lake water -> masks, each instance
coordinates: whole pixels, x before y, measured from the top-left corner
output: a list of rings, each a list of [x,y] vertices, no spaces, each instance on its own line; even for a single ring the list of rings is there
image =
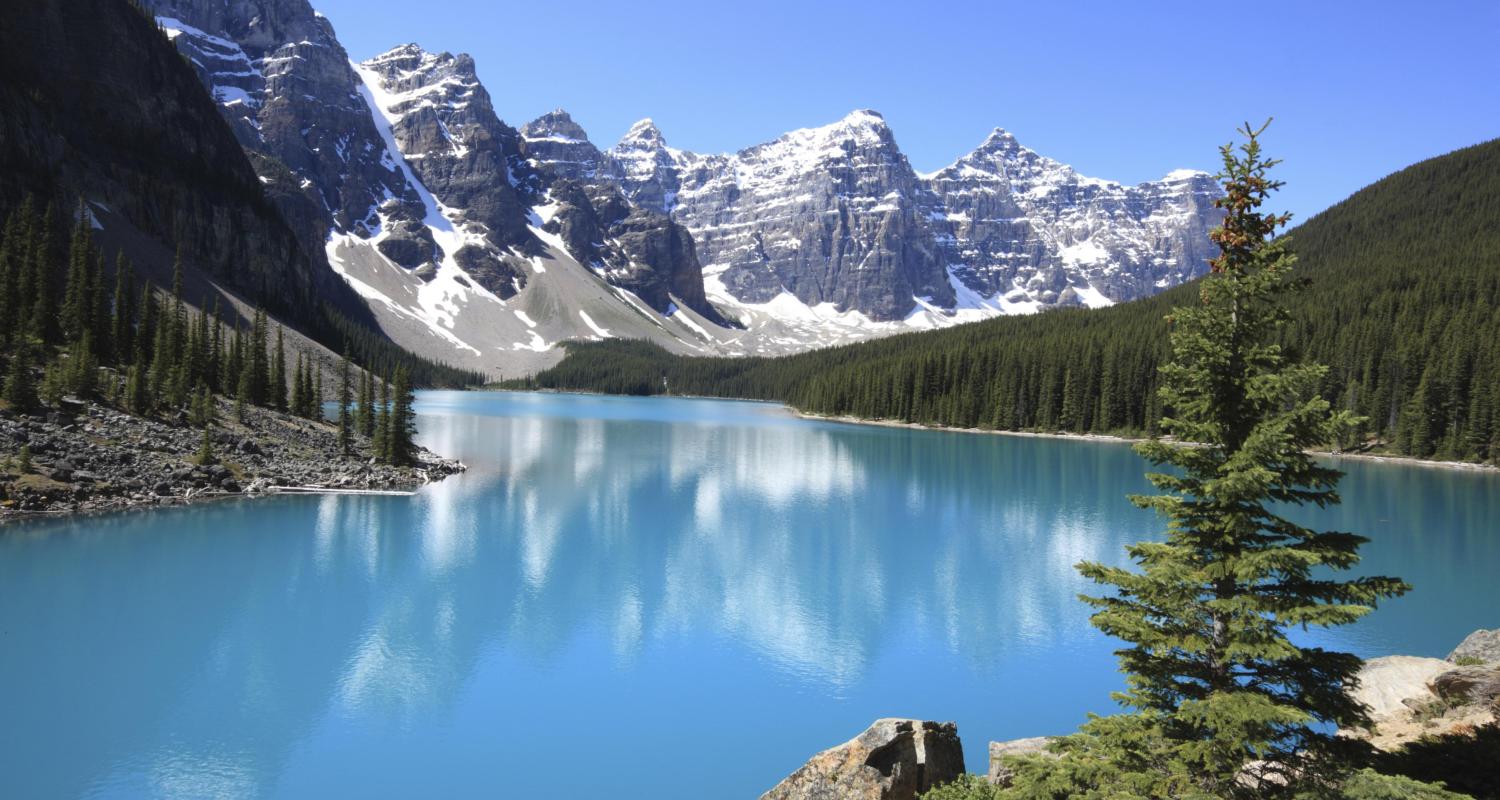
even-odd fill
[[[864,427],[800,420],[775,405],[730,402],[493,393],[422,393],[419,441],[472,467],[411,497],[289,497],[13,525],[0,530],[0,797],[530,797],[753,798],[818,750],[850,738],[879,716],[957,720],[972,770],[984,771],[986,741],[1069,731],[1089,712],[1113,711],[1107,694],[1120,686],[1108,640],[1090,628],[1073,564],[1085,558],[1120,563],[1124,544],[1157,534],[1159,522],[1124,499],[1147,489],[1141,461],[1124,445]],[[1500,626],[1500,476],[1348,461],[1344,505],[1306,518],[1370,536],[1365,568],[1410,579],[1417,589],[1351,629],[1319,637],[1367,656],[1396,652],[1441,656],[1474,628]]]

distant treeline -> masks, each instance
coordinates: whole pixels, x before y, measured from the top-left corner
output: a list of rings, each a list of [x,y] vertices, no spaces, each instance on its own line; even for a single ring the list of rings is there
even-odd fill
[[[1381,180],[1296,228],[1290,235],[1307,288],[1287,299],[1294,319],[1282,338],[1289,354],[1330,365],[1323,396],[1368,418],[1343,446],[1376,441],[1384,449],[1413,456],[1491,462],[1500,461],[1500,139],[1421,163]],[[618,341],[572,344],[560,365],[516,385],[629,394],[686,394],[780,400],[806,412],[987,429],[1151,434],[1163,410],[1157,398],[1158,366],[1167,354],[1167,316],[1174,306],[1197,302],[1197,284],[1187,284],[1152,298],[1100,310],[1061,310],[900,336],[780,358],[681,358],[644,342]]]

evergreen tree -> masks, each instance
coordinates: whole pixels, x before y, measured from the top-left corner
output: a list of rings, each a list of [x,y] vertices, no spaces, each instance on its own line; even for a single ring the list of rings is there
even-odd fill
[[[111,337],[111,303],[105,287],[105,263],[103,251],[96,248],[90,271],[89,284],[91,302],[89,331],[93,341],[93,353],[101,364],[113,363],[114,349]]]
[[[136,316],[138,323],[133,339],[132,363],[142,369],[142,380],[149,380],[146,370],[150,367],[154,355],[153,351],[158,323],[158,307],[155,294],[149,281],[143,286],[139,300],[139,307]],[[149,394],[149,384],[145,385]]]
[[[187,380],[191,386],[206,385],[213,370],[211,349],[212,343],[211,323],[207,313],[197,313],[192,334],[189,338]]]
[[[49,206],[36,222],[36,231],[29,261],[28,294],[22,297],[30,300],[29,321],[26,330],[33,339],[45,346],[54,346],[62,341],[59,313],[54,263],[57,248],[54,239],[54,221],[57,215],[53,207]]]
[[[224,340],[226,327],[220,298],[216,296],[214,300],[213,317],[209,350],[209,362],[206,368],[206,379],[211,391],[222,392],[224,387],[222,377],[224,373],[225,356],[225,344]]]
[[[377,459],[383,461],[387,460],[390,425],[390,383],[388,378],[380,381],[380,401],[376,408],[374,415],[374,430],[372,438],[372,451]]]
[[[1328,572],[1354,567],[1363,538],[1352,533],[1311,531],[1276,513],[1287,505],[1338,503],[1338,471],[1319,465],[1305,450],[1333,439],[1350,418],[1316,394],[1328,368],[1313,363],[1290,364],[1275,337],[1288,318],[1280,297],[1294,287],[1288,243],[1273,236],[1289,217],[1258,210],[1280,183],[1266,177],[1275,162],[1262,157],[1258,130],[1245,126],[1246,143],[1222,148],[1226,219],[1211,235],[1221,249],[1201,287],[1200,302],[1172,312],[1172,361],[1162,368],[1163,430],[1198,447],[1152,440],[1138,447],[1143,456],[1171,471],[1148,476],[1164,494],[1131,500],[1168,518],[1166,541],[1138,543],[1127,549],[1142,571],[1081,563],[1082,574],[1117,591],[1113,596],[1084,598],[1097,609],[1092,622],[1103,631],[1130,644],[1118,654],[1129,688],[1118,697],[1134,714],[1094,719],[1056,748],[1063,757],[1049,766],[1027,761],[1017,791],[1023,796],[1114,793],[1156,797],[1335,797],[1357,743],[1331,735],[1331,729],[1368,723],[1367,710],[1346,694],[1362,662],[1354,655],[1293,643],[1288,629],[1352,624],[1379,600],[1404,593],[1405,583],[1381,576],[1339,580]]]
[[[62,332],[67,342],[75,342],[92,327],[92,288],[90,284],[91,270],[95,255],[90,230],[90,215],[84,202],[80,199],[76,214],[76,220],[70,244],[68,266],[61,315]]]
[[[254,398],[256,374],[254,353],[246,353],[241,360],[241,370],[236,383],[235,404],[236,418],[243,423],[245,417],[246,406],[255,404]],[[253,351],[253,344],[248,348]]]
[[[18,346],[14,347],[10,358],[5,385],[4,398],[11,408],[19,412],[27,412],[32,410],[39,404],[32,374],[31,359],[31,345],[22,341]]]
[[[256,405],[267,405],[270,395],[270,362],[268,350],[268,321],[264,309],[258,307],[253,318],[249,357],[246,362],[250,373],[250,385],[247,400]]]
[[[374,430],[373,397],[373,391],[370,372],[362,369],[360,380],[358,403],[356,415],[356,427],[362,436],[369,438],[373,437]]]
[[[112,363],[119,365],[129,364],[134,353],[134,341],[136,317],[133,270],[122,253],[116,258],[112,324],[110,329]]]
[[[270,379],[271,404],[278,410],[286,411],[288,407],[287,382],[284,341],[282,326],[277,326],[275,350],[272,357]]]
[[[194,393],[190,407],[190,421],[194,426],[206,428],[215,421],[215,410],[213,396],[206,383],[199,383],[198,388]]]
[[[341,451],[346,456],[352,454],[352,440],[354,424],[351,412],[352,393],[350,365],[347,347],[340,365],[340,381],[337,400],[338,408],[338,439]]]
[[[385,462],[396,465],[404,465],[414,462],[414,448],[413,437],[415,430],[414,398],[409,375],[405,367],[399,367],[395,372],[390,411],[387,415],[387,426],[385,442]]]
[[[97,389],[98,361],[94,354],[92,332],[85,330],[77,340],[70,346],[66,372],[65,383],[67,390],[83,398],[91,397]]]
[[[243,367],[244,349],[242,336],[237,319],[234,328],[229,334],[229,340],[227,353],[223,361],[223,367],[220,381],[225,395],[237,392],[238,383]]]
[[[128,367],[125,393],[125,406],[135,414],[142,415],[148,414],[152,407],[149,391],[149,379],[146,369],[139,362]]]
[[[306,409],[308,404],[306,393],[305,366],[302,354],[298,352],[292,380],[291,391],[289,403],[289,412],[296,416],[306,416]]]
[[[8,345],[14,334],[20,301],[20,283],[31,245],[31,218],[34,213],[29,195],[23,202],[20,208],[12,212],[7,218],[0,243],[0,345]]]
[[[204,425],[203,432],[199,449],[194,460],[196,464],[205,466],[210,465],[217,464],[218,460],[213,447],[212,425]]]
[[[312,407],[310,417],[319,420],[324,418],[323,410],[325,400],[323,392],[323,373],[321,363],[319,363],[312,381],[310,394]]]

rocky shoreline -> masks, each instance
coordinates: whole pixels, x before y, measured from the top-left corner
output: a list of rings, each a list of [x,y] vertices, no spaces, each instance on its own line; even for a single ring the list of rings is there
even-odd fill
[[[1444,659],[1397,656],[1375,658],[1365,662],[1353,697],[1370,708],[1372,725],[1368,730],[1341,731],[1341,735],[1367,740],[1381,753],[1399,753],[1405,746],[1443,736],[1469,736],[1500,721],[1500,629],[1474,631]],[[760,796],[760,800],[825,800],[829,798],[867,798],[871,800],[918,800],[927,790],[964,778],[963,746],[955,723],[895,718],[878,720],[854,739],[814,755],[805,765]],[[1010,757],[1046,755],[1053,738],[1047,736],[988,743],[988,775],[971,777],[1001,789],[1010,786],[1014,775],[1007,761]]]
[[[235,497],[254,497],[294,491],[341,491],[406,492],[465,470],[464,464],[419,448],[415,465],[399,467],[375,463],[368,455],[368,440],[355,436],[355,456],[345,456],[339,447],[337,426],[259,407],[246,407],[241,422],[228,399],[215,398],[217,419],[210,436],[216,463],[196,463],[204,438],[202,429],[188,425],[185,414],[165,419],[143,418],[96,403],[65,399],[60,408],[38,416],[19,415],[0,408],[0,440],[5,459],[0,465],[0,522],[41,515],[89,513],[171,505]],[[19,453],[24,445],[30,453],[30,469],[23,471]]]

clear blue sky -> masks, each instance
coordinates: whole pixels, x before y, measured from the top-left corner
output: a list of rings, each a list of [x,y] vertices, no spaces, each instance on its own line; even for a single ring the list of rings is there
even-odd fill
[[[1284,160],[1282,205],[1303,219],[1406,164],[1500,135],[1500,2],[1301,0],[1297,2],[1012,2],[1001,0],[913,3],[776,0],[772,2],[556,0],[311,0],[331,20],[352,57],[362,59],[409,40],[435,51],[470,52],[503,120],[517,126],[553,108],[564,107],[606,148],[639,118],[653,117],[673,146],[704,152],[731,151],[773,138],[788,129],[825,124],[858,107],[882,111],[916,169],[935,170],[971,149],[996,125],[1009,129],[1027,146],[1094,176],[1134,183],[1180,167],[1216,169],[1216,149],[1241,121],[1277,117],[1266,145]]]

